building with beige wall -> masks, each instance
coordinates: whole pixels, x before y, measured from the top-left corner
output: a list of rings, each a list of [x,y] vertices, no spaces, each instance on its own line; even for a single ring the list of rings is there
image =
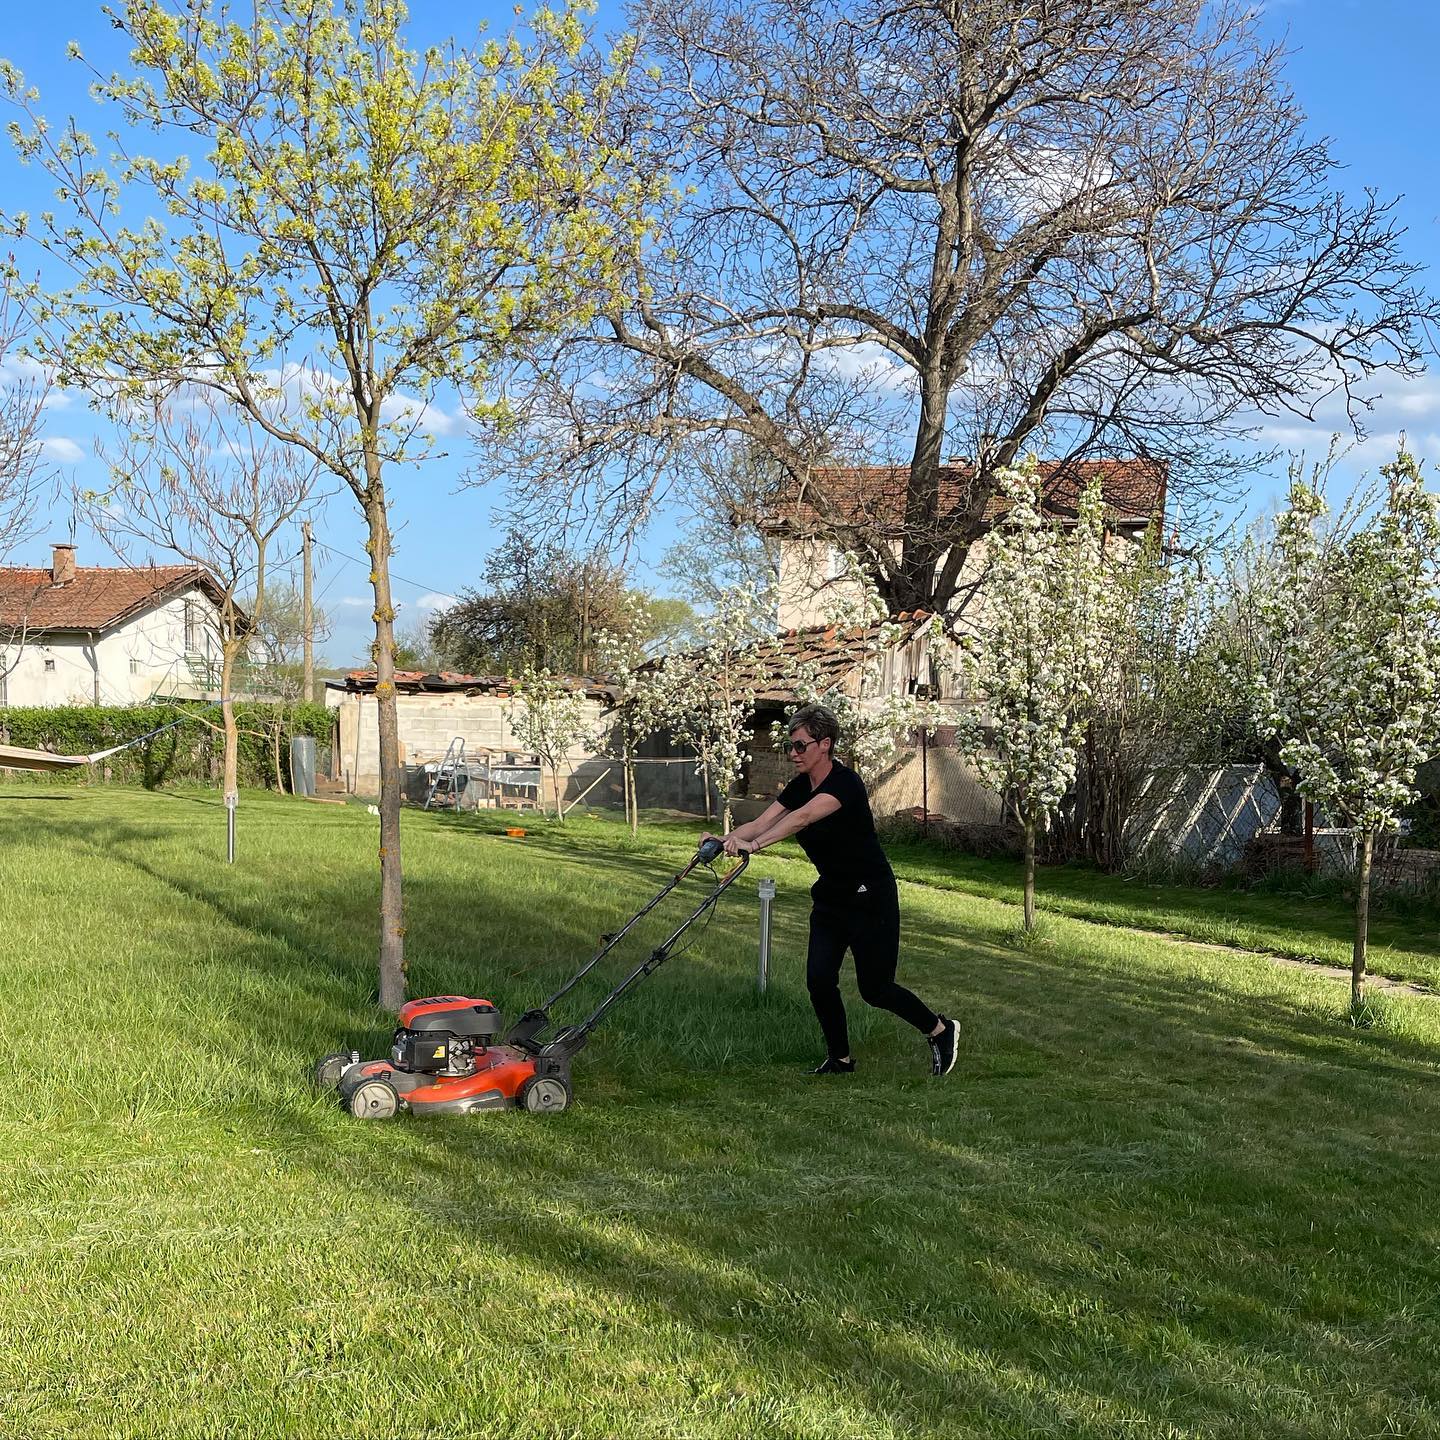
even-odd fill
[[[526,756],[525,748],[514,732],[507,717],[514,703],[510,682],[503,678],[442,673],[398,672],[395,678],[401,766],[422,766],[443,761],[454,741],[462,741],[468,758]],[[326,701],[336,716],[332,742],[331,777],[352,794],[371,795],[379,792],[378,712],[374,671],[353,671],[341,680],[326,682]],[[608,728],[605,718],[611,691],[592,682],[575,678],[572,686],[583,693],[586,728],[592,738],[577,742],[569,756],[569,774],[561,779],[563,798],[574,799],[588,779],[594,777],[601,748],[598,737]],[[542,799],[548,807],[553,801],[546,775]]]

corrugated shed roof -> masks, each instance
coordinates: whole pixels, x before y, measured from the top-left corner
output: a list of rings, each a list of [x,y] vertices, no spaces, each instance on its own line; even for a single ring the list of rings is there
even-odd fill
[[[0,567],[0,624],[8,628],[25,627],[28,631],[67,630],[105,632],[187,590],[199,588],[218,604],[222,593],[211,575],[199,566],[153,566],[145,567],[77,567],[72,580],[55,585],[50,568]]]
[[[408,694],[428,693],[469,692],[507,696],[513,693],[514,683],[510,677],[474,675],[448,671],[440,672],[396,671],[394,680],[398,692]],[[368,669],[348,671],[340,681],[327,681],[327,686],[350,693],[373,694],[378,682],[376,671]],[[565,675],[558,677],[569,689],[582,691],[590,698],[613,700],[615,693],[614,687],[603,681],[591,678]]]
[[[828,679],[841,684],[877,651],[883,624],[899,626],[898,645],[914,639],[932,618],[928,611],[904,611],[888,621],[850,627],[823,625],[788,629],[756,645],[757,659],[753,668],[761,670],[763,678],[791,663],[802,661]],[[758,699],[790,702],[797,698],[794,691],[782,686],[764,686],[756,692]],[[676,655],[658,658],[646,668],[656,668],[693,661],[700,652],[683,652]]]

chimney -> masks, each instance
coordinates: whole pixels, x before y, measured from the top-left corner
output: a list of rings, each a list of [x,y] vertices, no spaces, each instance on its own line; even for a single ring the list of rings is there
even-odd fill
[[[52,584],[63,585],[73,581],[76,575],[75,548],[74,544],[53,544],[52,549]]]

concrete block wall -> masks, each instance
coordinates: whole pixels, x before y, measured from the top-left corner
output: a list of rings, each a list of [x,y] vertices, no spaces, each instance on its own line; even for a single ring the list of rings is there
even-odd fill
[[[454,738],[461,737],[470,756],[484,750],[524,751],[505,718],[511,702],[505,697],[457,692],[430,694],[402,694],[397,699],[401,764],[421,764],[442,759]],[[338,720],[334,763],[335,775],[352,794],[376,794],[379,787],[378,720],[374,696],[344,693],[331,700]],[[595,747],[582,744],[571,750],[571,764],[582,767],[595,757]],[[585,703],[591,730],[602,729],[602,705],[591,699]],[[578,793],[571,785],[565,785],[567,795]]]

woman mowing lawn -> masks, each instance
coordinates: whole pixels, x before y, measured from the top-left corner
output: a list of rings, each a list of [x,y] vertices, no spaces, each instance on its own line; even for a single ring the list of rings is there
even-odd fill
[[[945,1075],[955,1066],[958,1023],[931,1011],[916,995],[896,982],[900,928],[897,883],[877,836],[865,786],[857,773],[833,758],[839,727],[833,712],[815,704],[798,710],[790,721],[787,748],[797,774],[762,816],[722,836],[726,854],[753,853],[794,835],[820,875],[813,887],[806,983],[828,1048],[827,1059],[810,1073],[824,1075],[853,1073],[845,1010],[837,984],[846,949],[853,953],[859,993],[868,1004],[892,1011],[927,1036],[932,1054],[932,1074]]]

